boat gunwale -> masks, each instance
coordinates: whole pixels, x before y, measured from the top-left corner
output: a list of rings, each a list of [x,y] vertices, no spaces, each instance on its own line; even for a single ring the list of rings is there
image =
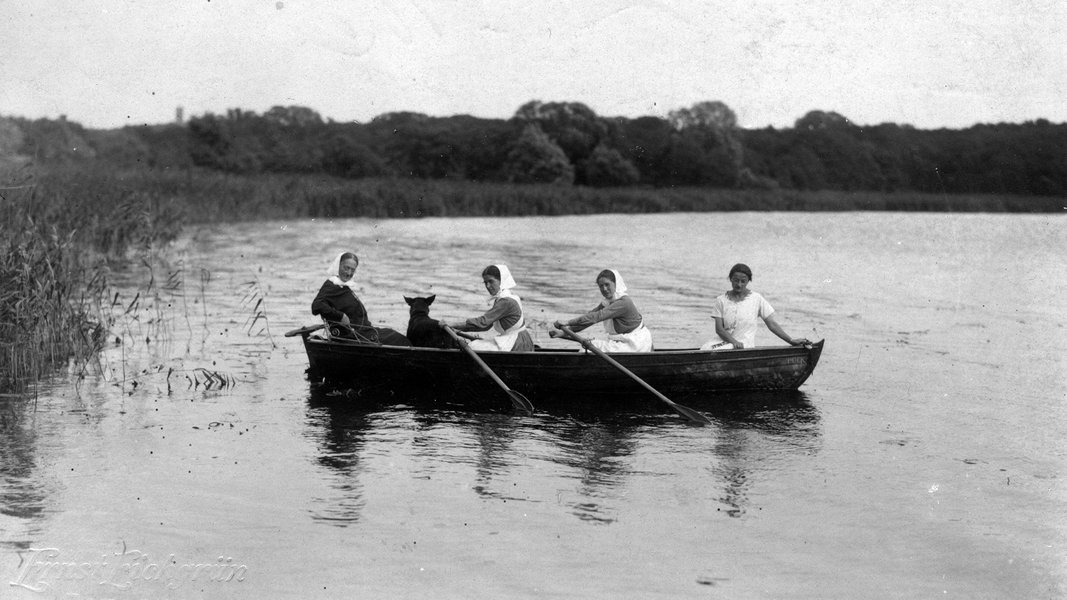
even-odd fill
[[[821,350],[825,340],[821,340],[810,344],[798,346],[758,346],[750,348],[723,350],[702,350],[698,348],[685,348],[655,349],[651,352],[614,352],[610,354],[614,357],[701,356],[711,356],[741,360],[756,358],[755,353],[764,354],[771,353],[772,356],[809,353]],[[344,339],[335,340],[312,336],[304,336],[304,341],[327,347],[332,347],[373,350],[374,349],[455,354],[462,354],[461,350],[456,348],[436,348],[412,346],[401,346],[369,343]],[[541,347],[531,351],[480,351],[478,356],[511,356],[592,355],[588,350],[571,348],[545,348]]]

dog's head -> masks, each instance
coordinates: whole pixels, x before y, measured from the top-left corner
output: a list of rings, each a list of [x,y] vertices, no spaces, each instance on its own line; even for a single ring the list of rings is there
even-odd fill
[[[433,302],[436,296],[432,295],[428,297],[420,297],[410,298],[405,296],[404,298],[409,307],[409,314],[413,316],[416,315],[428,315],[429,311],[429,307]]]

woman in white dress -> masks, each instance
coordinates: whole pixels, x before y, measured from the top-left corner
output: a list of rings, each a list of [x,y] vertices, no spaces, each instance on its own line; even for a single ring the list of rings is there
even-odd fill
[[[739,263],[732,267],[728,276],[732,289],[716,299],[711,313],[714,320],[716,337],[704,344],[701,350],[721,350],[751,348],[755,346],[755,336],[759,320],[762,319],[770,331],[791,345],[802,345],[810,343],[807,339],[790,337],[775,320],[773,307],[760,293],[747,289],[752,279],[752,271],[747,265]]]

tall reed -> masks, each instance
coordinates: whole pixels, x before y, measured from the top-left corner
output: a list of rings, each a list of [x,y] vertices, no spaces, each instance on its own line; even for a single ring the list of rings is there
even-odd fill
[[[43,177],[27,162],[6,161],[0,164],[0,393],[20,392],[29,384],[71,360],[84,363],[102,347],[110,324],[103,307],[107,301],[109,261],[122,260],[132,248],[145,249],[174,238],[180,225],[151,194],[117,189],[105,178]]]

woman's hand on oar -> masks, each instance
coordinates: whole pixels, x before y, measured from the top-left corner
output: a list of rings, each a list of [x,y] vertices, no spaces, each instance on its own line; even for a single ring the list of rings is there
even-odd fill
[[[532,414],[534,410],[532,403],[522,394],[509,388],[491,369],[478,355],[469,345],[466,341],[460,338],[456,331],[446,324],[442,322],[441,326],[456,342],[482,369],[486,373],[508,394],[514,406],[528,414]]]
[[[677,412],[694,422],[704,424],[712,423],[710,419],[704,415],[688,407],[673,402],[635,374],[612,358],[606,353],[598,348],[585,338],[577,335],[568,326],[557,323],[557,325],[567,337],[578,342],[588,350],[594,353],[647,389]]]

